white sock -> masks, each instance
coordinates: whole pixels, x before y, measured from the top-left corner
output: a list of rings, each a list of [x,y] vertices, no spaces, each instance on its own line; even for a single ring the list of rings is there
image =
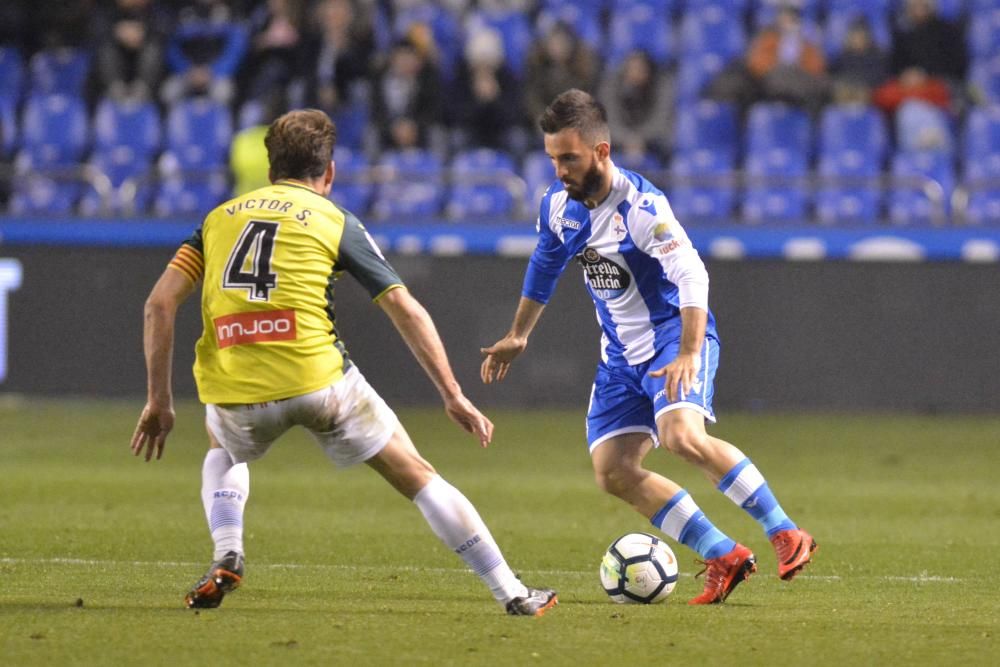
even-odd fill
[[[490,589],[495,598],[501,603],[527,595],[527,589],[516,577],[505,561],[501,552],[475,508],[462,493],[439,476],[434,476],[428,484],[415,495],[414,500],[433,531],[447,547],[460,556],[468,566]]]
[[[249,471],[246,463],[235,464],[227,451],[221,448],[211,448],[207,453],[203,464],[201,493],[207,521],[215,545],[213,559],[218,560],[231,550],[243,554],[243,513],[249,493]]]

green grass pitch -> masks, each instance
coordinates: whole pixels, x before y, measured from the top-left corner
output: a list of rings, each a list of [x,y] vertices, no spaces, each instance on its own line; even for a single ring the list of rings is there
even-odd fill
[[[895,416],[725,415],[712,432],[737,444],[754,458],[791,516],[814,533],[820,546],[814,563],[792,584],[777,580],[773,553],[756,524],[688,466],[659,451],[650,455],[651,466],[684,484],[719,527],[756,550],[761,570],[722,606],[691,608],[683,603],[699,590],[693,553],[676,544],[682,576],[672,597],[662,606],[618,606],[606,600],[597,571],[603,550],[620,533],[650,529],[645,520],[594,486],[583,441],[582,411],[496,413],[496,444],[484,451],[435,410],[401,411],[401,416],[424,455],[477,505],[513,566],[527,582],[558,588],[562,604],[540,619],[506,617],[474,576],[432,536],[417,510],[365,467],[337,472],[303,433],[290,433],[251,471],[252,489],[246,516],[247,579],[218,610],[195,612],[182,608],[182,596],[212,555],[198,492],[204,441],[200,406],[184,403],[163,461],[147,464],[131,457],[127,445],[140,404],[126,402],[6,402],[0,410],[0,665],[575,665],[1000,665],[998,641],[1000,524],[1000,418],[965,416],[921,417]]]

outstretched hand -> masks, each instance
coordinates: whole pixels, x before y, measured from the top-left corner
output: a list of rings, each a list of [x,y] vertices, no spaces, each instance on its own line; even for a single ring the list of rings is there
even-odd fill
[[[481,379],[486,385],[503,380],[507,375],[512,361],[525,349],[527,340],[515,337],[508,334],[492,346],[480,349],[484,359],[481,366]]]
[[[491,443],[494,426],[492,422],[484,415],[463,395],[445,401],[445,409],[450,419],[460,426],[467,432],[473,434],[479,439],[481,447],[486,447]]]
[[[665,377],[665,388],[668,400],[672,403],[686,398],[686,394],[690,391],[700,369],[701,361],[698,353],[681,353],[671,362],[662,368],[651,371],[649,375],[653,377]],[[680,386],[680,391],[678,396],[678,386]]]
[[[170,407],[164,408],[147,403],[142,412],[131,440],[131,449],[134,455],[139,456],[146,448],[145,461],[150,461],[154,453],[157,460],[161,458],[167,436],[173,427],[175,418],[174,410]]]

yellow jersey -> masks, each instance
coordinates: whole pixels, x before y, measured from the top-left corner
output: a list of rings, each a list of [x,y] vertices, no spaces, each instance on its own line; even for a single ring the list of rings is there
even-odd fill
[[[169,265],[195,282],[203,278],[201,302],[204,332],[197,343],[194,373],[201,402],[217,404],[260,403],[309,393],[339,380],[350,361],[337,333],[333,307],[334,281],[346,270],[376,299],[403,283],[357,218],[303,184],[283,181],[232,199],[210,212],[199,229],[179,249]]]

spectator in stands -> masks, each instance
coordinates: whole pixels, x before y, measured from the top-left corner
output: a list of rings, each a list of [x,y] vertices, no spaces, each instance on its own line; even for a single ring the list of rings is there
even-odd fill
[[[908,70],[917,69],[932,77],[940,77],[950,82],[958,83],[965,79],[968,65],[967,47],[964,34],[960,27],[937,16],[934,0],[906,0],[904,11],[893,34],[892,69],[895,75],[900,76]]]
[[[370,97],[369,64],[374,56],[375,46],[371,23],[352,0],[321,0],[316,9],[316,27],[308,39],[303,52],[304,94],[300,95],[301,104],[320,108],[332,116],[342,105],[357,99],[366,100]]]
[[[752,40],[747,56],[747,66],[751,76],[761,83],[764,99],[791,103],[815,112],[826,102],[828,87],[825,58],[816,38],[804,24],[799,9],[792,5],[783,5],[779,10],[774,24],[766,27]]]
[[[28,42],[29,32],[28,27],[28,4],[26,0],[11,0],[0,3],[0,47],[13,47],[25,53]]]
[[[260,100],[279,88],[283,90],[294,77],[299,60],[298,52],[303,43],[303,0],[267,0],[251,13],[249,20],[250,37],[249,48],[242,70],[241,83],[241,94],[245,99]]]
[[[779,101],[803,107],[816,114],[827,100],[829,89],[824,56],[811,29],[803,24],[800,10],[795,5],[788,4],[780,6],[774,23],[763,28],[753,39],[744,58],[729,64],[707,88],[706,95],[719,101],[734,103],[743,109],[758,101]]]
[[[520,141],[514,135],[523,117],[518,86],[513,74],[506,65],[502,38],[498,32],[487,27],[469,35],[455,85],[455,92],[450,109],[453,120],[462,139],[457,143],[509,150]]]
[[[406,38],[394,44],[385,63],[377,74],[374,92],[374,118],[382,133],[380,140],[384,148],[405,148],[420,147],[425,148],[438,141],[432,135],[436,134],[442,111],[442,86],[438,69],[415,43]]]
[[[30,52],[42,49],[51,49],[63,47],[80,48],[90,46],[86,42],[89,36],[89,22],[95,12],[96,0],[52,0],[41,2],[26,2],[25,7],[28,20],[27,30],[28,34],[25,38],[25,47]],[[7,4],[8,0],[2,0],[2,4]]]
[[[867,104],[871,100],[872,92],[882,84],[889,76],[889,65],[887,55],[875,42],[868,20],[863,17],[857,17],[849,27],[840,54],[831,66],[834,100],[839,103],[854,103]]]
[[[947,110],[951,108],[951,92],[949,86],[943,78],[928,75],[926,71],[918,67],[912,67],[903,71],[901,75],[886,82],[875,91],[873,97],[873,102],[888,114],[894,114],[900,105],[909,100],[917,100]]]
[[[616,150],[630,156],[640,156],[651,152],[661,159],[665,157],[672,143],[674,98],[671,80],[665,72],[659,70],[649,54],[638,49],[628,55],[617,70],[607,73],[601,86],[600,98],[607,111],[609,127],[616,143]]]
[[[577,88],[589,92],[595,92],[600,68],[593,52],[575,33],[569,25],[558,21],[547,34],[538,35],[528,55],[524,85],[525,107],[529,122],[533,124],[554,97],[568,89]]]
[[[225,0],[188,0],[178,13],[176,26],[168,44],[167,59],[172,74],[162,86],[161,95],[165,104],[171,104],[189,95],[207,95],[221,104],[228,104],[232,101],[235,90],[234,78],[245,55],[248,41],[246,30]]]
[[[94,23],[93,41],[97,45],[96,60],[96,75],[100,93],[120,100],[129,99],[141,100],[150,98],[158,88],[161,77],[165,35],[169,27],[166,14],[159,10],[152,0],[115,0],[115,4],[99,14]]]

